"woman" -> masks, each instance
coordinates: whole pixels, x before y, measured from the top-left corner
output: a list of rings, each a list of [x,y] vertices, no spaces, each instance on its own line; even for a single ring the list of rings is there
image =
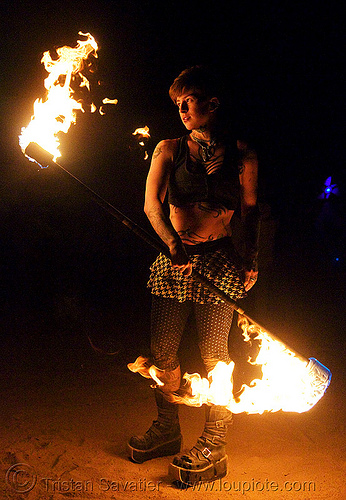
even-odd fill
[[[178,406],[170,401],[170,395],[180,387],[180,366],[177,353],[186,321],[192,312],[195,316],[201,355],[208,374],[219,360],[229,364],[228,339],[234,309],[190,277],[192,266],[207,277],[235,300],[243,297],[257,280],[257,253],[259,230],[259,213],[257,205],[257,156],[246,144],[233,138],[222,129],[218,114],[221,104],[212,76],[205,68],[197,66],[183,71],[175,80],[170,89],[170,97],[177,106],[181,119],[189,134],[181,138],[161,141],[154,151],[146,186],[145,211],[155,231],[169,249],[170,260],[162,254],[155,260],[148,285],[153,295],[152,311],[151,342],[152,362],[165,373],[161,378],[164,383],[163,387],[155,389],[158,417],[144,436],[133,436],[129,442],[132,460],[140,462],[156,457],[178,453],[182,444],[178,415]],[[170,466],[170,471],[174,478],[186,484],[202,481],[209,481],[225,475],[227,471],[227,458],[225,448],[226,431],[232,415],[225,407],[213,405],[207,407],[205,428],[196,445],[189,451],[177,455]],[[244,251],[242,267],[232,246],[230,221],[240,202],[244,233]],[[165,212],[164,201],[168,192],[169,216]]]

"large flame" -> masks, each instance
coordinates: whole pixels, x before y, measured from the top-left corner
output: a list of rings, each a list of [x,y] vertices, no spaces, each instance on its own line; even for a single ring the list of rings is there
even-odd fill
[[[301,413],[307,411],[315,405],[323,395],[330,382],[331,374],[329,370],[313,358],[306,360],[291,350],[281,342],[256,325],[250,325],[246,318],[241,317],[239,321],[245,341],[250,343],[256,340],[259,344],[259,350],[255,360],[248,359],[248,363],[260,367],[262,372],[261,378],[254,379],[249,385],[244,384],[238,394],[233,393],[233,378],[234,362],[227,364],[220,361],[208,375],[208,378],[203,378],[197,373],[184,375],[185,382],[184,395],[172,395],[172,401],[192,406],[200,406],[204,404],[213,404],[225,406],[234,413],[261,414],[266,411],[270,412],[285,411]],[[160,379],[160,371],[149,365],[145,358],[140,357],[134,364],[128,366],[131,371],[140,371],[132,368],[137,366],[146,367],[143,374],[148,377],[155,373],[155,380]]]
[[[28,126],[22,128],[19,143],[25,155],[25,148],[32,142],[36,143],[53,155],[54,162],[61,155],[59,148],[60,142],[58,136],[60,132],[67,133],[71,125],[76,122],[76,114],[78,110],[84,111],[82,102],[73,98],[74,92],[73,87],[86,88],[90,91],[90,84],[83,72],[87,64],[88,57],[97,57],[98,44],[90,33],[78,33],[87,39],[78,41],[75,48],[64,46],[56,49],[57,58],[53,59],[49,51],[44,52],[41,62],[43,63],[48,75],[44,82],[46,93],[44,99],[37,99],[34,104],[34,113]],[[98,108],[92,103],[90,107],[92,112]],[[116,100],[107,100],[107,103],[116,104]]]
[[[43,63],[48,75],[44,81],[44,86],[46,90],[44,98],[38,98],[34,103],[34,113],[28,126],[22,128],[19,138],[19,143],[23,152],[30,160],[38,161],[25,152],[30,143],[35,143],[52,155],[52,160],[56,161],[61,155],[59,149],[60,143],[59,136],[60,132],[67,133],[71,125],[76,123],[77,111],[85,112],[82,99],[75,97],[75,88],[85,88],[90,92],[90,83],[84,73],[86,67],[92,72],[90,59],[98,57],[98,45],[94,37],[89,33],[78,33],[87,39],[77,41],[76,47],[64,46],[56,49],[57,57],[53,59],[49,51],[44,52],[41,63]],[[136,129],[132,134],[138,138],[138,145],[144,148],[150,137],[148,125]],[[106,114],[104,105],[114,105],[118,104],[118,99],[110,99],[106,97],[102,101],[98,111],[102,115]],[[87,105],[92,114],[99,108],[92,102]],[[144,155],[145,161],[149,156],[145,150]]]

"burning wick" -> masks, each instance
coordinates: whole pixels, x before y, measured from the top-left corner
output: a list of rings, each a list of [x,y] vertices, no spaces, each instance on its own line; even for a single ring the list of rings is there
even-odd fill
[[[87,40],[79,40],[75,48],[64,46],[56,49],[58,58],[53,60],[49,51],[44,52],[41,61],[49,75],[44,81],[46,95],[44,99],[37,99],[34,104],[34,113],[28,126],[22,128],[19,142],[24,155],[29,144],[34,143],[38,144],[53,156],[53,162],[62,155],[59,150],[60,142],[57,135],[61,132],[67,133],[71,125],[76,123],[76,114],[78,110],[85,112],[81,99],[77,100],[73,97],[74,91],[72,87],[86,88],[90,92],[90,82],[83,73],[83,69],[91,66],[90,57],[98,58],[98,46],[93,36],[89,33],[78,32]],[[103,104],[116,104],[117,100],[104,99]],[[90,107],[91,112],[96,111],[97,107],[92,103]]]
[[[262,378],[252,380],[248,386],[244,384],[237,395],[233,395],[233,378],[234,362],[227,364],[220,361],[208,375],[207,379],[202,377],[197,373],[184,375],[185,383],[183,396],[177,395],[172,395],[172,401],[190,406],[200,406],[204,404],[225,406],[233,413],[261,414],[266,411],[271,412],[281,411],[301,413],[310,410],[323,396],[331,380],[331,371],[314,358],[307,360],[295,353],[281,342],[256,325],[250,325],[245,317],[240,317],[239,325],[242,329],[245,341],[250,343],[255,340],[260,342],[259,351],[255,360],[248,359],[248,363],[261,367]],[[147,378],[151,376],[155,380],[160,379],[160,371],[145,358],[139,357],[134,363],[127,365],[132,372],[138,372]]]

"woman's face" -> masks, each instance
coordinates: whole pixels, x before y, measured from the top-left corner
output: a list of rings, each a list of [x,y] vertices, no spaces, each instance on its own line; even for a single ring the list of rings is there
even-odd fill
[[[210,110],[210,100],[204,97],[199,96],[193,91],[186,91],[180,96],[176,99],[176,103],[179,109],[179,113],[182,120],[187,130],[196,130],[206,126],[208,124],[211,115]]]

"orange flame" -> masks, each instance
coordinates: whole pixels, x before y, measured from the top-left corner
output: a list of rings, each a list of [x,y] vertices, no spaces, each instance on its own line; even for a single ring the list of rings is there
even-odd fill
[[[142,138],[150,138],[149,129],[149,127],[148,126],[144,126],[146,127],[138,128],[134,131],[132,135],[138,135]]]
[[[204,404],[225,406],[233,413],[261,414],[266,411],[275,412],[280,410],[300,413],[308,410],[314,406],[323,395],[330,382],[331,374],[329,370],[313,358],[308,361],[296,354],[281,342],[273,338],[260,327],[250,324],[243,316],[239,321],[245,341],[249,342],[255,339],[260,341],[259,353],[254,361],[248,360],[249,364],[261,366],[262,378],[253,380],[249,385],[243,385],[238,396],[233,394],[233,378],[234,362],[227,364],[220,361],[208,375],[208,378],[203,378],[197,373],[183,375],[186,382],[184,387],[185,395],[172,395],[173,402],[193,406],[200,406]],[[151,373],[157,375],[157,368],[152,367]]]
[[[139,140],[138,144],[142,147],[145,147],[145,139],[146,141],[150,139],[149,127],[148,126],[144,126],[146,127],[138,128],[134,131],[132,135],[137,135],[139,136]],[[147,160],[149,156],[147,152],[148,151],[145,151],[144,156],[144,160]]]
[[[163,386],[164,384],[159,378],[160,373],[164,373],[164,371],[159,369],[153,365],[150,365],[148,359],[140,356],[132,363],[128,364],[128,367],[132,372],[141,374],[144,378],[151,378],[155,381],[158,386]]]
[[[83,73],[87,59],[91,56],[97,58],[98,45],[93,36],[89,33],[78,32],[87,39],[79,40],[75,48],[64,46],[56,49],[58,58],[53,60],[49,51],[44,52],[41,61],[49,75],[44,81],[46,95],[44,99],[37,99],[34,104],[34,113],[28,126],[22,128],[19,142],[23,153],[31,141],[36,143],[53,155],[54,162],[61,155],[59,149],[60,142],[57,135],[61,132],[67,133],[71,125],[75,123],[77,110],[84,112],[82,102],[73,98],[74,91],[71,86],[72,82],[79,82],[79,88],[86,87],[90,92],[90,83]],[[91,113],[97,110],[96,106],[91,103]],[[116,104],[115,99],[112,103]]]
[[[104,104],[111,104],[115,105],[119,102],[117,101],[119,100],[115,99],[104,98],[102,102]],[[106,114],[103,108],[103,106],[101,106],[99,110],[99,113],[102,115]]]

